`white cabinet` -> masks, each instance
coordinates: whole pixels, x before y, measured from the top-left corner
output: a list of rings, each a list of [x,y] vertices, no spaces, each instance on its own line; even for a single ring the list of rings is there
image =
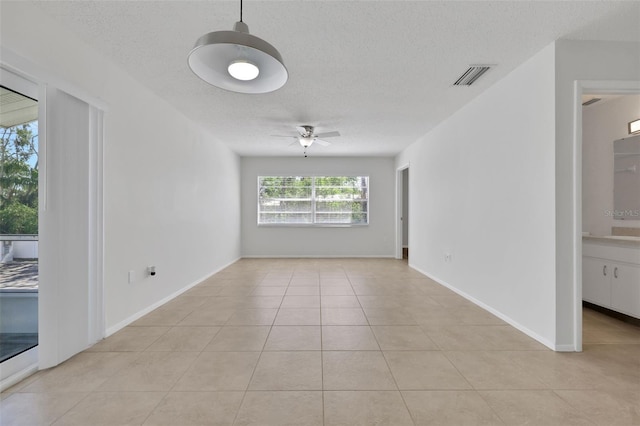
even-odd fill
[[[611,284],[610,275],[611,267],[607,261],[602,259],[587,257],[583,257],[583,299],[591,303],[606,307],[610,307],[611,303]]]
[[[618,245],[609,241],[602,242],[590,241],[583,244],[583,262],[582,269],[583,291],[583,299],[588,302],[635,317],[640,319],[640,246],[634,245]]]
[[[628,315],[640,318],[640,266],[626,265],[620,265],[612,264],[613,269],[611,276],[611,309],[619,311]]]

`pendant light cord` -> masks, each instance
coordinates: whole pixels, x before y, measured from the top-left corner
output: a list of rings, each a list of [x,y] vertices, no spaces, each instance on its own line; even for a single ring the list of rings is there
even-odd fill
[[[240,0],[240,22],[243,22],[243,17],[242,13],[243,7],[242,8],[243,2],[244,1]]]

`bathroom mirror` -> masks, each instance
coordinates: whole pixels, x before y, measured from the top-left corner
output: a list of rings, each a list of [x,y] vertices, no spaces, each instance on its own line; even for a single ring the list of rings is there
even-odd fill
[[[614,219],[623,220],[640,220],[640,135],[636,135],[614,141],[614,210],[613,214]]]

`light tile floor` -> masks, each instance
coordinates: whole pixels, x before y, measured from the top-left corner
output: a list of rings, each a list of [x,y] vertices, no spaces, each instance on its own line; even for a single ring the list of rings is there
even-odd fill
[[[279,260],[239,260],[238,262],[112,336],[57,367],[38,373],[3,393],[0,408],[0,425],[297,425],[569,425],[640,425],[640,329],[589,310],[584,311],[584,353],[555,353],[495,317],[411,269],[405,262],[387,259]]]

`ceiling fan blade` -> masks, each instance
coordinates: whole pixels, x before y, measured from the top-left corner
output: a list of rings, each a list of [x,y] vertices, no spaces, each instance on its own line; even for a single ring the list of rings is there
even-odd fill
[[[331,131],[333,132],[329,132],[317,134],[315,136],[319,138],[336,137],[340,136],[340,133],[337,131]]]
[[[317,139],[315,139],[314,142],[322,146],[327,146],[331,145],[331,143],[323,140]]]
[[[293,138],[297,138],[300,136],[290,135],[268,135],[271,137],[276,137]]]
[[[301,126],[296,126],[296,129],[302,137],[304,135],[307,133],[307,129]]]
[[[297,139],[295,140],[288,145],[288,146],[299,145],[299,141]]]

